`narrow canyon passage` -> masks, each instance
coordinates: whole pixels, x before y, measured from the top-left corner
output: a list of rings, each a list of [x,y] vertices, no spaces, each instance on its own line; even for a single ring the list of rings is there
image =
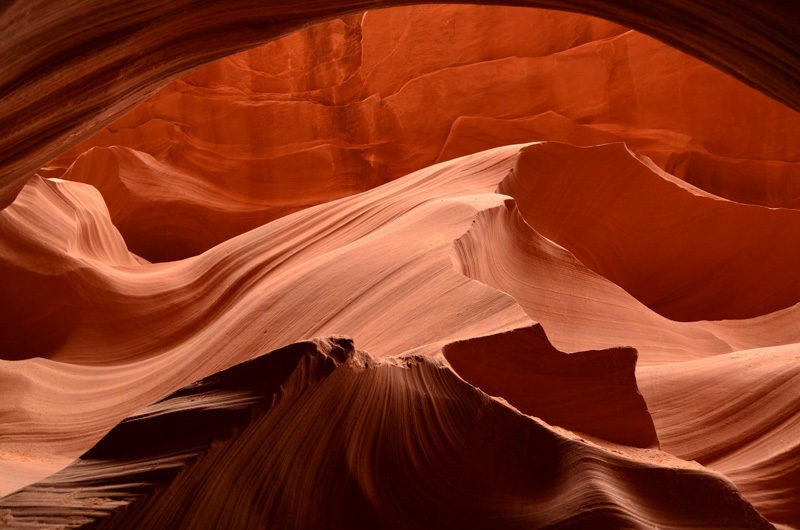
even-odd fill
[[[748,84],[661,41],[608,20],[559,11],[478,5],[416,5],[344,14],[177,76],[190,59],[200,63],[212,44],[150,66],[138,62],[115,78],[116,104],[93,92],[93,76],[73,78],[88,91],[82,109],[66,103],[51,136],[22,127],[12,131],[30,145],[3,168],[9,202],[0,215],[0,527],[27,528],[800,528],[800,210],[800,115],[784,82],[754,75]],[[16,3],[0,12],[12,43],[29,15]],[[239,50],[251,37],[242,33],[216,52]],[[64,47],[62,61],[82,64],[84,53]],[[21,89],[12,97],[28,105],[42,94]],[[56,77],[51,88],[71,97],[73,86]],[[11,63],[7,73],[23,72],[24,54]],[[40,78],[21,75],[19,87],[36,86]],[[230,7],[229,24],[240,24],[244,14]],[[766,39],[754,38],[753,50],[772,49]],[[13,174],[32,167],[18,190]],[[730,44],[722,31],[708,49]],[[709,62],[724,67],[730,62],[717,53]]]

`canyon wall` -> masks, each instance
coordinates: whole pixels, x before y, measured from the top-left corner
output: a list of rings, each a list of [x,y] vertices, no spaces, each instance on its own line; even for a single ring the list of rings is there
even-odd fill
[[[797,19],[785,4],[650,2],[568,2],[555,5],[604,17],[506,7],[429,5],[360,12],[362,4],[217,2],[127,3],[75,0],[56,12],[36,0],[0,6],[3,97],[0,102],[3,209],[0,218],[0,526],[11,528],[800,528],[800,249],[800,143],[797,86]],[[322,18],[329,20],[199,68],[188,70]],[[693,58],[620,22],[692,51]]]

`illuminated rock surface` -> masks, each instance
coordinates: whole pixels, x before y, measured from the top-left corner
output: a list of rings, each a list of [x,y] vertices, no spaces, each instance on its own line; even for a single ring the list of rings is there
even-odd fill
[[[562,12],[478,6],[416,6],[346,15],[201,68],[171,83],[112,124],[110,118],[182,70],[271,34],[241,27],[236,37],[187,35],[182,46],[168,40],[161,62],[136,63],[109,83],[58,64],[96,92],[58,116],[37,109],[31,123],[13,133],[31,147],[7,151],[3,191],[16,199],[0,213],[0,496],[0,526],[12,528],[545,528],[800,528],[800,255],[800,115],[778,101],[664,44],[610,22]],[[738,74],[793,105],[791,87],[766,76],[769,67]],[[30,15],[16,3],[1,12],[13,45]],[[245,14],[232,8],[226,18],[197,24],[197,31],[240,25]],[[725,31],[693,49],[728,50]],[[7,72],[24,72],[35,61],[33,51],[13,61]],[[66,48],[60,61],[82,65],[88,51]],[[43,86],[39,77],[20,73],[19,87]],[[756,58],[773,49],[751,33]],[[42,93],[22,90],[12,98],[32,104]],[[197,49],[174,62],[174,50],[193,42]],[[51,86],[72,98],[67,76]],[[110,105],[102,86],[113,86],[120,99]],[[97,50],[124,48],[99,40]],[[94,5],[75,3],[73,15]],[[276,6],[276,21],[290,12]]]

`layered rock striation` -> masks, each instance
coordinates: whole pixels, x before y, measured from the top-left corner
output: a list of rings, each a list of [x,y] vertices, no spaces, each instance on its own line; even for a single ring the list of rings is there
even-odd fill
[[[612,22],[567,13],[481,6],[417,6],[355,13],[369,4],[181,3],[129,6],[78,1],[56,14],[36,2],[0,7],[1,49],[16,51],[0,75],[4,126],[0,238],[0,523],[5,528],[800,528],[800,276],[797,272],[799,116],[794,110],[687,55]],[[781,4],[684,4],[678,0],[634,8],[615,3],[558,5],[605,16],[672,41],[795,107],[794,20]],[[338,17],[175,78],[186,69],[331,15]]]

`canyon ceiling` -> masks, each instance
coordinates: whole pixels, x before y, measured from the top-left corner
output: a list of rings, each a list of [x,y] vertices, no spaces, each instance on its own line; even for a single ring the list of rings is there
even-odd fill
[[[406,4],[411,2],[371,1],[344,2],[235,0],[211,2],[192,0],[137,2],[135,10],[124,0],[71,1],[55,9],[48,0],[5,1],[0,12],[0,55],[5,58],[0,80],[0,128],[6,132],[0,140],[0,205],[10,202],[32,171],[134,106],[167,81],[199,65],[284,35],[305,25],[342,14],[373,8]],[[570,0],[566,1],[502,2],[513,5],[570,10],[604,18],[656,37],[734,75],[793,108],[800,109],[800,47],[796,46],[800,17],[793,3],[780,0],[763,0],[756,5],[746,0],[695,2],[683,0],[649,0],[645,2]]]

